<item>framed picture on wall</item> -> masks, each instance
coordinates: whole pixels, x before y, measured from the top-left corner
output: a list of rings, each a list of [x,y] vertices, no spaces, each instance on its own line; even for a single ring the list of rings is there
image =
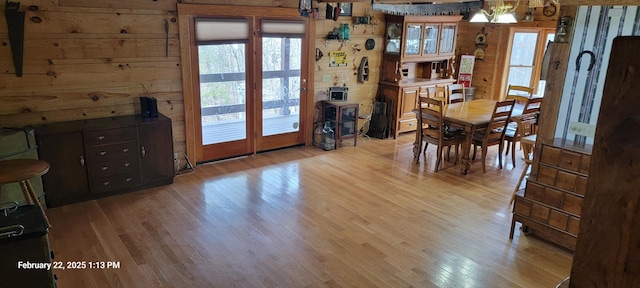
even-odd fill
[[[352,11],[353,3],[339,3],[340,12],[339,16],[352,16]]]
[[[470,87],[471,85],[472,76],[474,67],[475,57],[474,55],[461,55],[459,68],[458,81],[459,84],[464,84],[465,87]]]

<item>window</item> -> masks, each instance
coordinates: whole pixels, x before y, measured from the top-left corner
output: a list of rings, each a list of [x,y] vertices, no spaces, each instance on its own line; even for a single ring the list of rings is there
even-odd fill
[[[554,29],[536,28],[512,28],[511,33],[509,51],[510,51],[506,68],[507,81],[502,90],[505,91],[508,85],[516,85],[530,87],[534,87],[534,94],[541,97],[544,92],[545,81],[540,79],[540,71],[544,53],[548,42],[553,40],[555,33]]]

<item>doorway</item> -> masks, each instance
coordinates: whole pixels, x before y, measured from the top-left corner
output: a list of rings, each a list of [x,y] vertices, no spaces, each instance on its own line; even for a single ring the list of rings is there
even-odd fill
[[[307,129],[306,96],[308,69],[308,21],[298,15],[296,10],[286,16],[267,12],[273,8],[255,9],[244,9],[244,13],[230,15],[224,14],[224,9],[216,9],[214,13],[187,16],[190,33],[189,49],[190,77],[183,77],[183,85],[192,87],[190,96],[185,89],[185,109],[190,102],[194,116],[186,115],[186,122],[187,154],[195,155],[196,163],[251,154],[263,151],[304,144]]]

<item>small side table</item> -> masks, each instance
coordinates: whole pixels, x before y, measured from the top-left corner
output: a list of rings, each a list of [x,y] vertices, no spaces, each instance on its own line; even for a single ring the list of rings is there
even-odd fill
[[[28,205],[37,205],[41,212],[47,227],[50,226],[48,219],[45,214],[44,210],[29,180],[31,178],[43,175],[49,171],[50,165],[45,161],[33,159],[13,159],[7,160],[0,161],[0,186],[9,183],[19,183],[25,199]]]
[[[334,130],[337,150],[339,144],[341,144],[343,139],[352,138],[354,139],[354,146],[358,145],[357,144],[359,109],[359,103],[353,102],[323,101],[323,109],[324,121],[329,121],[332,129]]]

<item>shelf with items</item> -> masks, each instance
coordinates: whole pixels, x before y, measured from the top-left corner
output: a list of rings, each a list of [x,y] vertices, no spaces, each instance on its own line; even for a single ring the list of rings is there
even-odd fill
[[[406,16],[386,15],[385,44],[382,63],[382,82],[399,83],[406,80],[415,79],[422,81],[451,78],[452,74],[449,69],[452,59],[455,59],[455,50],[457,23],[461,20],[461,16]]]
[[[447,59],[455,56],[455,47],[457,26],[462,16],[406,16],[386,15],[385,48],[384,56],[394,56],[398,57],[403,61],[417,61],[439,59]]]
[[[355,102],[350,102],[328,101],[324,100],[323,103],[323,113],[324,121],[329,123],[329,127],[335,132],[335,147],[336,149],[342,144],[343,140],[353,138],[355,147],[357,144],[359,103]]]
[[[351,32],[350,31],[349,25],[348,23],[344,23],[336,27],[331,31],[327,34],[325,41],[325,47],[329,45],[329,41],[338,41],[343,42],[343,43],[348,45],[350,41],[350,36]]]
[[[371,33],[373,34],[378,25],[377,21],[373,16],[369,16],[365,15],[366,16],[359,16],[353,17],[353,24],[352,26],[354,31],[358,29],[359,26],[370,26],[371,28]]]

